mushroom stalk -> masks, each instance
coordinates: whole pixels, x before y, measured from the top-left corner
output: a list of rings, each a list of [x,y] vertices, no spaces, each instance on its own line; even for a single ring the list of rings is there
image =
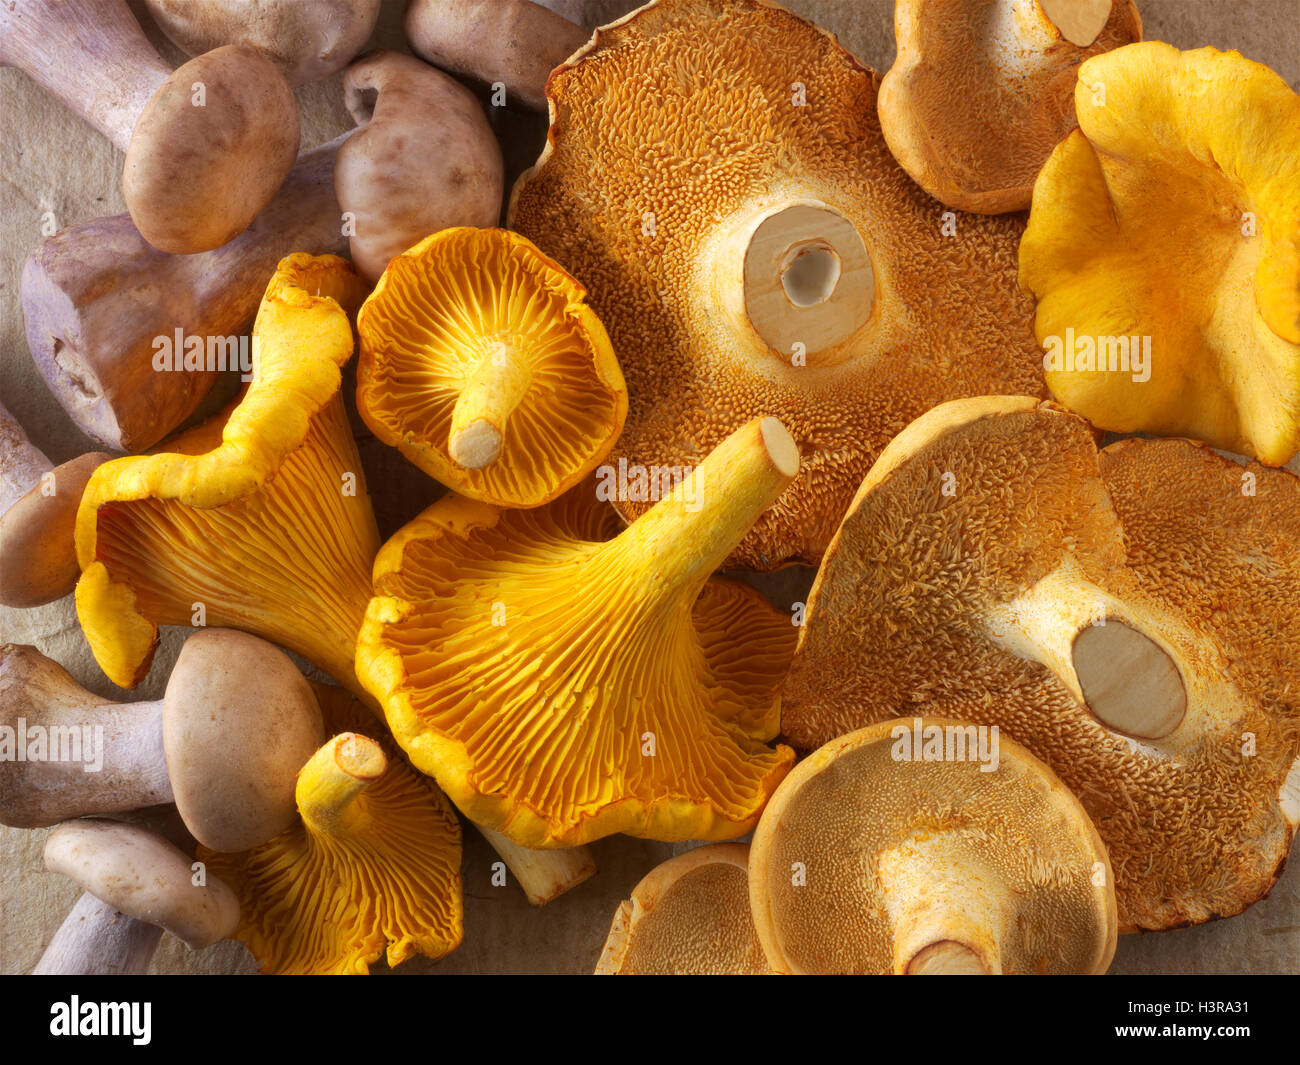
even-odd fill
[[[1155,611],[1118,598],[1086,578],[1073,555],[1065,555],[1058,566],[1015,599],[993,607],[988,624],[994,641],[1015,655],[1044,664],[1066,688],[1104,723],[1128,735],[1155,739],[1170,734],[1186,713],[1188,692]]]
[[[623,558],[655,558],[655,565],[634,567],[655,586],[647,601],[676,599],[685,587],[702,584],[717,570],[752,526],[756,518],[772,504],[799,471],[798,447],[779,420],[761,417],[746,424],[717,446],[675,489],[608,545],[604,552]]]
[[[250,346],[240,344],[278,260],[297,250],[344,253],[348,244],[333,191],[333,169],[339,149],[349,133],[302,154],[280,190],[246,231],[220,248],[194,255],[167,254],[145,242],[127,214],[91,221],[66,229],[38,245],[24,266],[20,286],[26,333],[33,360],[52,393],[77,427],[105,447],[138,452],[154,445],[191,415],[218,380],[219,365],[246,370]]]
[[[364,807],[357,802],[366,788],[381,777],[387,768],[387,759],[378,744],[366,737],[353,733],[344,733],[331,739],[317,751],[303,768],[298,778],[296,797],[299,811],[305,823],[317,831],[336,837],[356,832],[365,818]]]
[[[40,481],[41,476],[52,469],[52,464],[42,451],[31,443],[22,427],[8,410],[0,403],[0,514],[5,511]]]
[[[585,846],[540,850],[520,846],[501,833],[483,826],[476,826],[519,883],[531,906],[542,906],[588,879],[598,870],[589,849]]]
[[[496,460],[502,448],[508,418],[522,401],[533,380],[532,364],[511,341],[501,340],[475,366],[454,407],[449,435],[449,454],[454,461],[467,468],[480,469]]]
[[[32,973],[36,975],[141,975],[146,973],[162,936],[162,928],[128,916],[86,891],[80,896],[51,940]]]

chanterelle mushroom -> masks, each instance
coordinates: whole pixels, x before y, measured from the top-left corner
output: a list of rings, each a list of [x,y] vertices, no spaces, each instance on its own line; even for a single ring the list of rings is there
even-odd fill
[[[170,0],[145,0],[150,13],[162,31],[188,55],[194,56],[228,44],[248,44],[269,57],[293,85],[324,79],[337,72],[362,49],[373,30],[381,6],[379,0]]]
[[[52,941],[34,972],[40,974],[83,975],[128,971],[145,967],[157,940],[147,926],[170,932],[197,951],[233,934],[239,917],[238,900],[228,885],[214,876],[196,884],[190,858],[172,843],[144,826],[97,819],[68,821],[54,830],[46,840],[44,854],[46,869],[72,879],[86,891]],[[94,923],[93,934],[87,936],[86,922]]]
[[[309,684],[286,654],[258,638],[233,630],[203,629],[189,638],[180,652],[161,701],[120,704],[106,701],[81,688],[59,665],[28,646],[0,646],[0,718],[15,749],[0,764],[0,823],[30,827],[51,824],[71,817],[122,812],[174,801],[188,831],[199,841],[219,850],[245,850],[284,830],[294,818],[293,788],[299,768],[324,739],[318,707]],[[33,743],[44,741],[47,758],[24,758]],[[62,759],[65,749],[81,757]]]
[[[369,964],[384,954],[391,967],[417,952],[436,959],[456,948],[462,937],[461,843],[459,822],[443,794],[405,764],[398,753],[354,730],[337,733],[302,767],[296,791],[300,820],[285,833],[243,854],[216,854],[201,848],[198,856],[239,895],[241,912],[235,937],[243,941],[267,973],[367,973]],[[373,722],[343,688],[319,685],[317,691],[329,729],[371,730]]]
[[[294,164],[299,144],[299,117],[292,91],[276,67],[258,51],[243,45],[227,45],[195,58],[173,72],[155,52],[122,0],[61,0],[45,3],[0,4],[0,64],[17,66],[106,135],[126,156],[121,191],[133,221],[144,239],[164,252],[193,253],[219,247],[243,231],[273,196]]]
[[[1037,298],[1035,327],[1044,348],[1047,383],[1057,399],[1103,429],[1189,436],[1280,466],[1300,449],[1300,98],[1279,75],[1237,53],[1206,48],[1182,53],[1163,42],[1147,42],[1095,57],[1080,67],[1074,100],[1080,126],[1053,151],[1035,184],[1033,208],[1020,250],[1020,283]]]
[[[1186,440],[1128,440],[1097,453],[1092,428],[1078,416],[1027,397],[989,397],[943,404],[908,427],[877,460],[827,554],[808,603],[798,651],[784,689],[782,728],[796,745],[807,750],[851,729],[897,715],[936,714],[997,726],[1042,758],[1082,799],[1114,862],[1121,929],[1162,929],[1237,913],[1268,891],[1286,857],[1300,814],[1294,791],[1300,753],[1300,697],[1293,678],[1300,655],[1300,480],[1288,471],[1238,465]]]
[[[417,767],[433,776],[466,815],[531,847],[569,846],[617,832],[665,840],[733,838],[751,829],[767,797],[793,761],[790,748],[764,745],[777,731],[769,661],[737,671],[734,650],[770,632],[771,613],[728,591],[705,617],[692,611],[711,574],[798,471],[798,449],[775,419],[755,419],[732,434],[664,500],[614,539],[597,543],[590,504],[571,493],[544,508],[503,510],[452,495],[439,501],[390,539],[375,561],[373,598],[357,642],[357,675],[383,706],[392,732]],[[726,630],[705,636],[710,621],[725,619]]]
[[[916,182],[944,204],[961,210],[991,214],[1028,208],[1036,175],[1057,143],[1075,126],[1073,96],[1076,68],[1087,58],[1141,39],[1141,22],[1133,0],[896,0],[894,20],[899,55],[880,85],[879,110],[882,132],[895,157]]]
[[[547,502],[579,482],[604,458],[622,428],[627,408],[626,388],[607,334],[584,300],[584,288],[524,238],[501,229],[455,228],[432,235],[393,261],[359,314],[358,410],[377,437],[395,446],[422,469],[465,496],[504,506],[534,506]]]
[[[793,558],[817,561],[873,458],[897,431],[937,402],[969,394],[1042,391],[1041,355],[1032,336],[1030,304],[1015,282],[1015,247],[1023,225],[1020,217],[945,216],[894,161],[881,135],[875,105],[876,79],[828,34],[773,4],[744,0],[690,0],[648,6],[606,28],[549,81],[552,117],[548,148],[514,188],[510,223],[586,285],[592,307],[608,329],[629,389],[629,419],[610,459],[650,469],[695,465],[729,433],[755,416],[774,416],[787,426],[801,450],[801,476],[754,526],[733,560],[752,569],[772,569]],[[642,513],[649,503],[619,499],[625,517]]]
[[[636,885],[629,899],[620,904],[595,971],[597,975],[759,975],[770,971],[751,918],[747,869],[749,845],[734,843],[720,843],[694,848],[659,865]]]
[[[504,178],[501,150],[484,113],[474,95],[449,76],[406,54],[378,52],[358,58],[347,70],[344,81],[345,99],[349,112],[360,128],[339,151],[335,169],[335,191],[350,226],[350,255],[359,272],[372,283],[380,277],[390,260],[432,233],[452,226],[494,226],[499,221]]]
[[[981,744],[975,726],[938,717],[881,722],[833,741],[799,764],[776,791],[756,829],[749,859],[749,885],[754,924],[771,967],[779,973],[928,974],[1102,973],[1109,966],[1117,941],[1115,888],[1106,850],[1078,800],[1044,764],[1018,744],[994,732]]]

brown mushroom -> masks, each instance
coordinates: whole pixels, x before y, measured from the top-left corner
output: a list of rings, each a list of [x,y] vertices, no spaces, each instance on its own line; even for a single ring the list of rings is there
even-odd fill
[[[545,84],[551,71],[586,43],[589,33],[561,15],[529,0],[413,0],[405,15],[405,33],[413,51],[428,62],[454,73],[467,75],[489,85],[504,85],[507,105],[517,103],[534,110],[546,110]]]
[[[30,647],[7,645],[0,649],[0,751],[10,748],[0,763],[0,823],[34,828],[74,817],[121,812],[174,802],[190,834],[214,850],[237,851],[259,844],[287,827],[295,819],[294,788],[298,771],[323,739],[320,711],[308,682],[284,653],[260,639],[233,630],[205,629],[192,636],[182,648],[161,701],[118,704],[104,700],[83,689],[57,664]]]
[[[144,973],[163,930],[173,934],[197,951],[234,933],[239,917],[239,902],[231,888],[215,877],[205,877],[196,885],[191,859],[175,845],[144,826],[88,818],[62,823],[47,839],[44,853],[46,869],[76,881],[85,891],[55,935],[35,969],[35,975],[115,975]]]
[[[770,972],[750,911],[747,865],[750,846],[740,843],[720,843],[693,848],[660,864],[638,883],[628,899],[620,904],[595,971],[596,975],[756,975]]]
[[[454,79],[408,55],[381,51],[360,58],[349,67],[344,78],[345,103],[360,128],[340,150],[335,169],[335,192],[351,229],[350,252],[355,267],[373,284],[391,260],[433,232],[455,226],[489,227],[499,220],[504,174],[500,148],[477,99]]]
[[[171,71],[150,45],[123,0],[63,0],[59,3],[3,5],[0,9],[0,64],[18,67],[106,135],[126,156],[121,189],[133,222],[147,241],[164,252],[193,253],[217,248],[244,230],[280,187],[295,162],[299,138],[298,111],[291,89],[274,65],[256,50],[240,45],[221,47]]]
[[[78,429],[109,449],[133,452],[149,448],[191,416],[226,367],[251,372],[251,346],[245,335],[277,263],[290,252],[342,253],[348,247],[333,189],[333,167],[343,136],[303,154],[272,201],[244,233],[220,248],[197,255],[173,255],[158,251],[142,238],[127,214],[86,222],[54,235],[36,247],[22,270],[20,289],[29,350],[48,387]]]
[[[280,69],[290,84],[296,85],[328,78],[346,65],[362,49],[373,30],[380,8],[380,0],[175,0],[146,0],[146,5],[159,28],[186,54],[193,57],[228,44],[245,44],[262,52]]]

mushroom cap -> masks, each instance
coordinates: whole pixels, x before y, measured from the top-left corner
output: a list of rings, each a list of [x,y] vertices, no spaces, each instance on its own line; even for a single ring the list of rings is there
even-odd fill
[[[612,539],[597,539],[608,522],[580,488],[541,508],[501,509],[449,494],[395,534],[375,559],[373,597],[357,641],[357,675],[383,707],[391,730],[416,767],[434,777],[465,815],[527,847],[575,846],[615,832],[664,840],[733,838],[751,829],[765,800],[793,760],[789,748],[764,745],[777,729],[779,708],[775,695],[793,631],[790,619],[732,582],[714,589],[698,608],[711,573],[751,523],[797,472],[797,453],[787,433],[772,419],[756,419],[719,446],[681,490]],[[746,651],[763,654],[750,673],[737,667]],[[692,495],[703,505],[687,512]]]
[[[552,500],[587,476],[603,459],[621,431],[627,412],[627,391],[607,333],[585,300],[585,289],[526,239],[504,230],[461,227],[433,234],[393,261],[357,317],[361,351],[358,368],[358,409],[371,430],[426,472],[465,496],[502,506],[535,506]],[[475,434],[489,437],[494,460],[473,468]],[[494,401],[518,378],[513,409]],[[485,390],[480,400],[469,393],[475,386]]]
[[[719,843],[693,848],[658,865],[636,885],[629,899],[620,904],[596,969],[597,975],[760,975],[770,973],[750,912],[747,866],[749,845],[737,843]]]
[[[44,855],[46,869],[69,877],[88,892],[125,915],[171,932],[193,949],[202,949],[232,934],[239,918],[239,903],[229,885],[210,875],[203,886],[194,885],[191,859],[176,846],[154,832],[139,825],[99,819],[80,819],[59,824],[46,839]]]
[[[32,607],[51,602],[72,592],[80,572],[76,558],[74,534],[77,509],[87,482],[96,468],[114,457],[108,453],[91,452],[62,464],[49,472],[51,479],[39,482],[0,515],[0,603],[13,607]]]
[[[300,119],[293,93],[276,67],[257,50],[241,45],[227,45],[191,60],[176,70],[154,94],[135,125],[126,157],[122,183],[123,197],[134,224],[146,241],[164,252],[189,254],[220,247],[245,230],[283,183],[298,156]],[[202,105],[195,101],[202,90]]]
[[[1133,0],[1093,0],[1089,4],[1011,0],[899,0],[895,5],[896,61],[880,84],[879,109],[882,132],[895,158],[918,184],[948,207],[989,214],[1028,209],[1036,175],[1058,142],[1075,127],[1073,96],[1076,68],[1087,58],[1141,39],[1141,21]],[[1067,19],[1071,5],[1092,20],[1081,35]]]
[[[302,655],[345,684],[353,684],[353,640],[369,591],[369,565],[380,544],[360,462],[340,394],[341,368],[353,352],[352,332],[345,309],[358,307],[364,290],[352,267],[339,257],[295,254],[283,260],[268,287],[256,320],[254,379],[242,397],[205,422],[168,440],[155,454],[117,459],[98,468],[87,486],[77,518],[77,546],[82,575],[77,587],[77,613],[96,659],[114,684],[134,688],[148,671],[158,639],[158,624],[193,625],[196,602],[204,605],[206,624],[245,630]]]
[[[236,891],[241,905],[240,924],[233,937],[243,941],[265,972],[301,974],[363,973],[382,955],[394,967],[415,952],[437,959],[459,945],[463,931],[460,824],[450,805],[432,782],[412,770],[362,706],[340,687],[315,685],[335,759],[344,774],[355,777],[359,793],[343,811],[353,819],[333,833],[299,819],[288,831],[243,854],[217,854],[200,847],[199,856]],[[353,730],[341,745],[338,733]]]
[[[797,765],[772,797],[751,843],[749,887],[754,923],[771,967],[781,973],[900,974],[923,971],[928,948],[953,945],[974,955],[983,971],[1006,973],[1101,973],[1108,967],[1117,943],[1115,884],[1104,845],[1078,800],[1039,759],[1005,736],[993,737],[999,760],[991,773],[976,759],[926,760],[900,757],[899,736],[914,729],[968,728],[967,724],[939,717],[882,722],[836,739]]]
[[[1024,224],[1021,217],[954,216],[947,236],[943,211],[897,165],[882,137],[875,105],[876,79],[826,32],[774,5],[745,0],[690,0],[648,6],[603,29],[548,81],[552,123],[544,155],[514,186],[509,224],[562,264],[588,289],[590,305],[608,329],[629,390],[629,418],[609,460],[649,468],[695,465],[734,429],[759,415],[780,419],[800,445],[803,475],[755,525],[731,563],[765,571],[797,558],[816,564],[869,465],[895,432],[939,401],[971,394],[1045,392],[1028,299],[1016,284],[1015,248]],[[617,500],[627,518],[646,511],[648,502]]]
[[[1162,42],[1144,42],[1089,59],[1080,69],[1074,100],[1080,127],[1057,146],[1037,179],[1030,221],[1020,247],[1020,282],[1037,300],[1035,328],[1049,355],[1047,382],[1057,400],[1105,430],[1188,436],[1280,466],[1300,449],[1300,98],[1276,73],[1237,54],[1205,48],[1183,53]],[[1133,362],[1132,348],[1146,344],[1145,368]]]
[[[260,50],[281,70],[290,84],[296,85],[324,79],[340,70],[365,46],[377,19],[381,0],[259,0],[145,0],[151,15],[167,37],[188,55],[197,56],[228,44],[245,44]]]
[[[810,749],[846,732],[897,714],[936,714],[999,727],[1049,765],[1080,797],[1104,839],[1115,867],[1121,929],[1164,929],[1237,913],[1268,891],[1286,857],[1300,811],[1287,789],[1300,753],[1300,700],[1290,679],[1300,658],[1300,479],[1287,471],[1237,464],[1187,440],[1128,440],[1097,453],[1094,430],[1079,416],[1026,397],[989,397],[945,404],[908,427],[877,461],[829,549],[808,601],[799,646],[782,695],[782,731],[798,748]]]
[[[452,226],[492,226],[499,223],[504,182],[504,167],[500,145],[477,98],[455,79],[409,55],[381,50],[361,57],[349,66],[344,77],[345,103],[360,128],[340,147],[333,176],[339,205],[351,218],[350,255],[360,274],[373,284],[393,258],[431,234]]]
[[[163,701],[163,743],[175,804],[194,838],[214,851],[247,851],[287,829],[297,817],[294,792],[299,770],[324,740],[320,712],[310,685],[287,655],[259,638],[229,629],[202,629],[189,638],[178,655]]]

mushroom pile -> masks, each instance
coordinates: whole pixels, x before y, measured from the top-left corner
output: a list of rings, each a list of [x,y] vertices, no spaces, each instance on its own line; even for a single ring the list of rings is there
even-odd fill
[[[533,907],[608,906],[581,944],[551,944],[600,974],[1095,974],[1109,970],[1120,936],[1240,915],[1276,884],[1300,823],[1300,477],[1282,466],[1300,450],[1300,98],[1277,73],[1236,53],[1147,42],[1134,0],[895,0],[896,63],[881,79],[822,29],[769,0],[655,0],[589,35],[579,2],[413,0],[396,49],[378,0],[145,0],[149,33],[122,0],[19,1],[0,7],[0,64],[18,67],[121,149],[124,213],[47,235],[23,267],[20,293],[32,359],[82,439],[62,455],[0,406],[0,607],[59,611],[90,658],[0,639],[0,824],[45,834],[44,865],[82,890],[33,971],[117,975],[158,969],[165,932],[197,951],[234,938],[266,974],[363,974],[422,954],[432,966],[475,935],[472,830]],[[302,152],[296,87],[328,78],[357,128]],[[589,845],[616,836],[674,847],[637,850],[639,883],[600,874]],[[778,569],[817,566],[805,603]]]

